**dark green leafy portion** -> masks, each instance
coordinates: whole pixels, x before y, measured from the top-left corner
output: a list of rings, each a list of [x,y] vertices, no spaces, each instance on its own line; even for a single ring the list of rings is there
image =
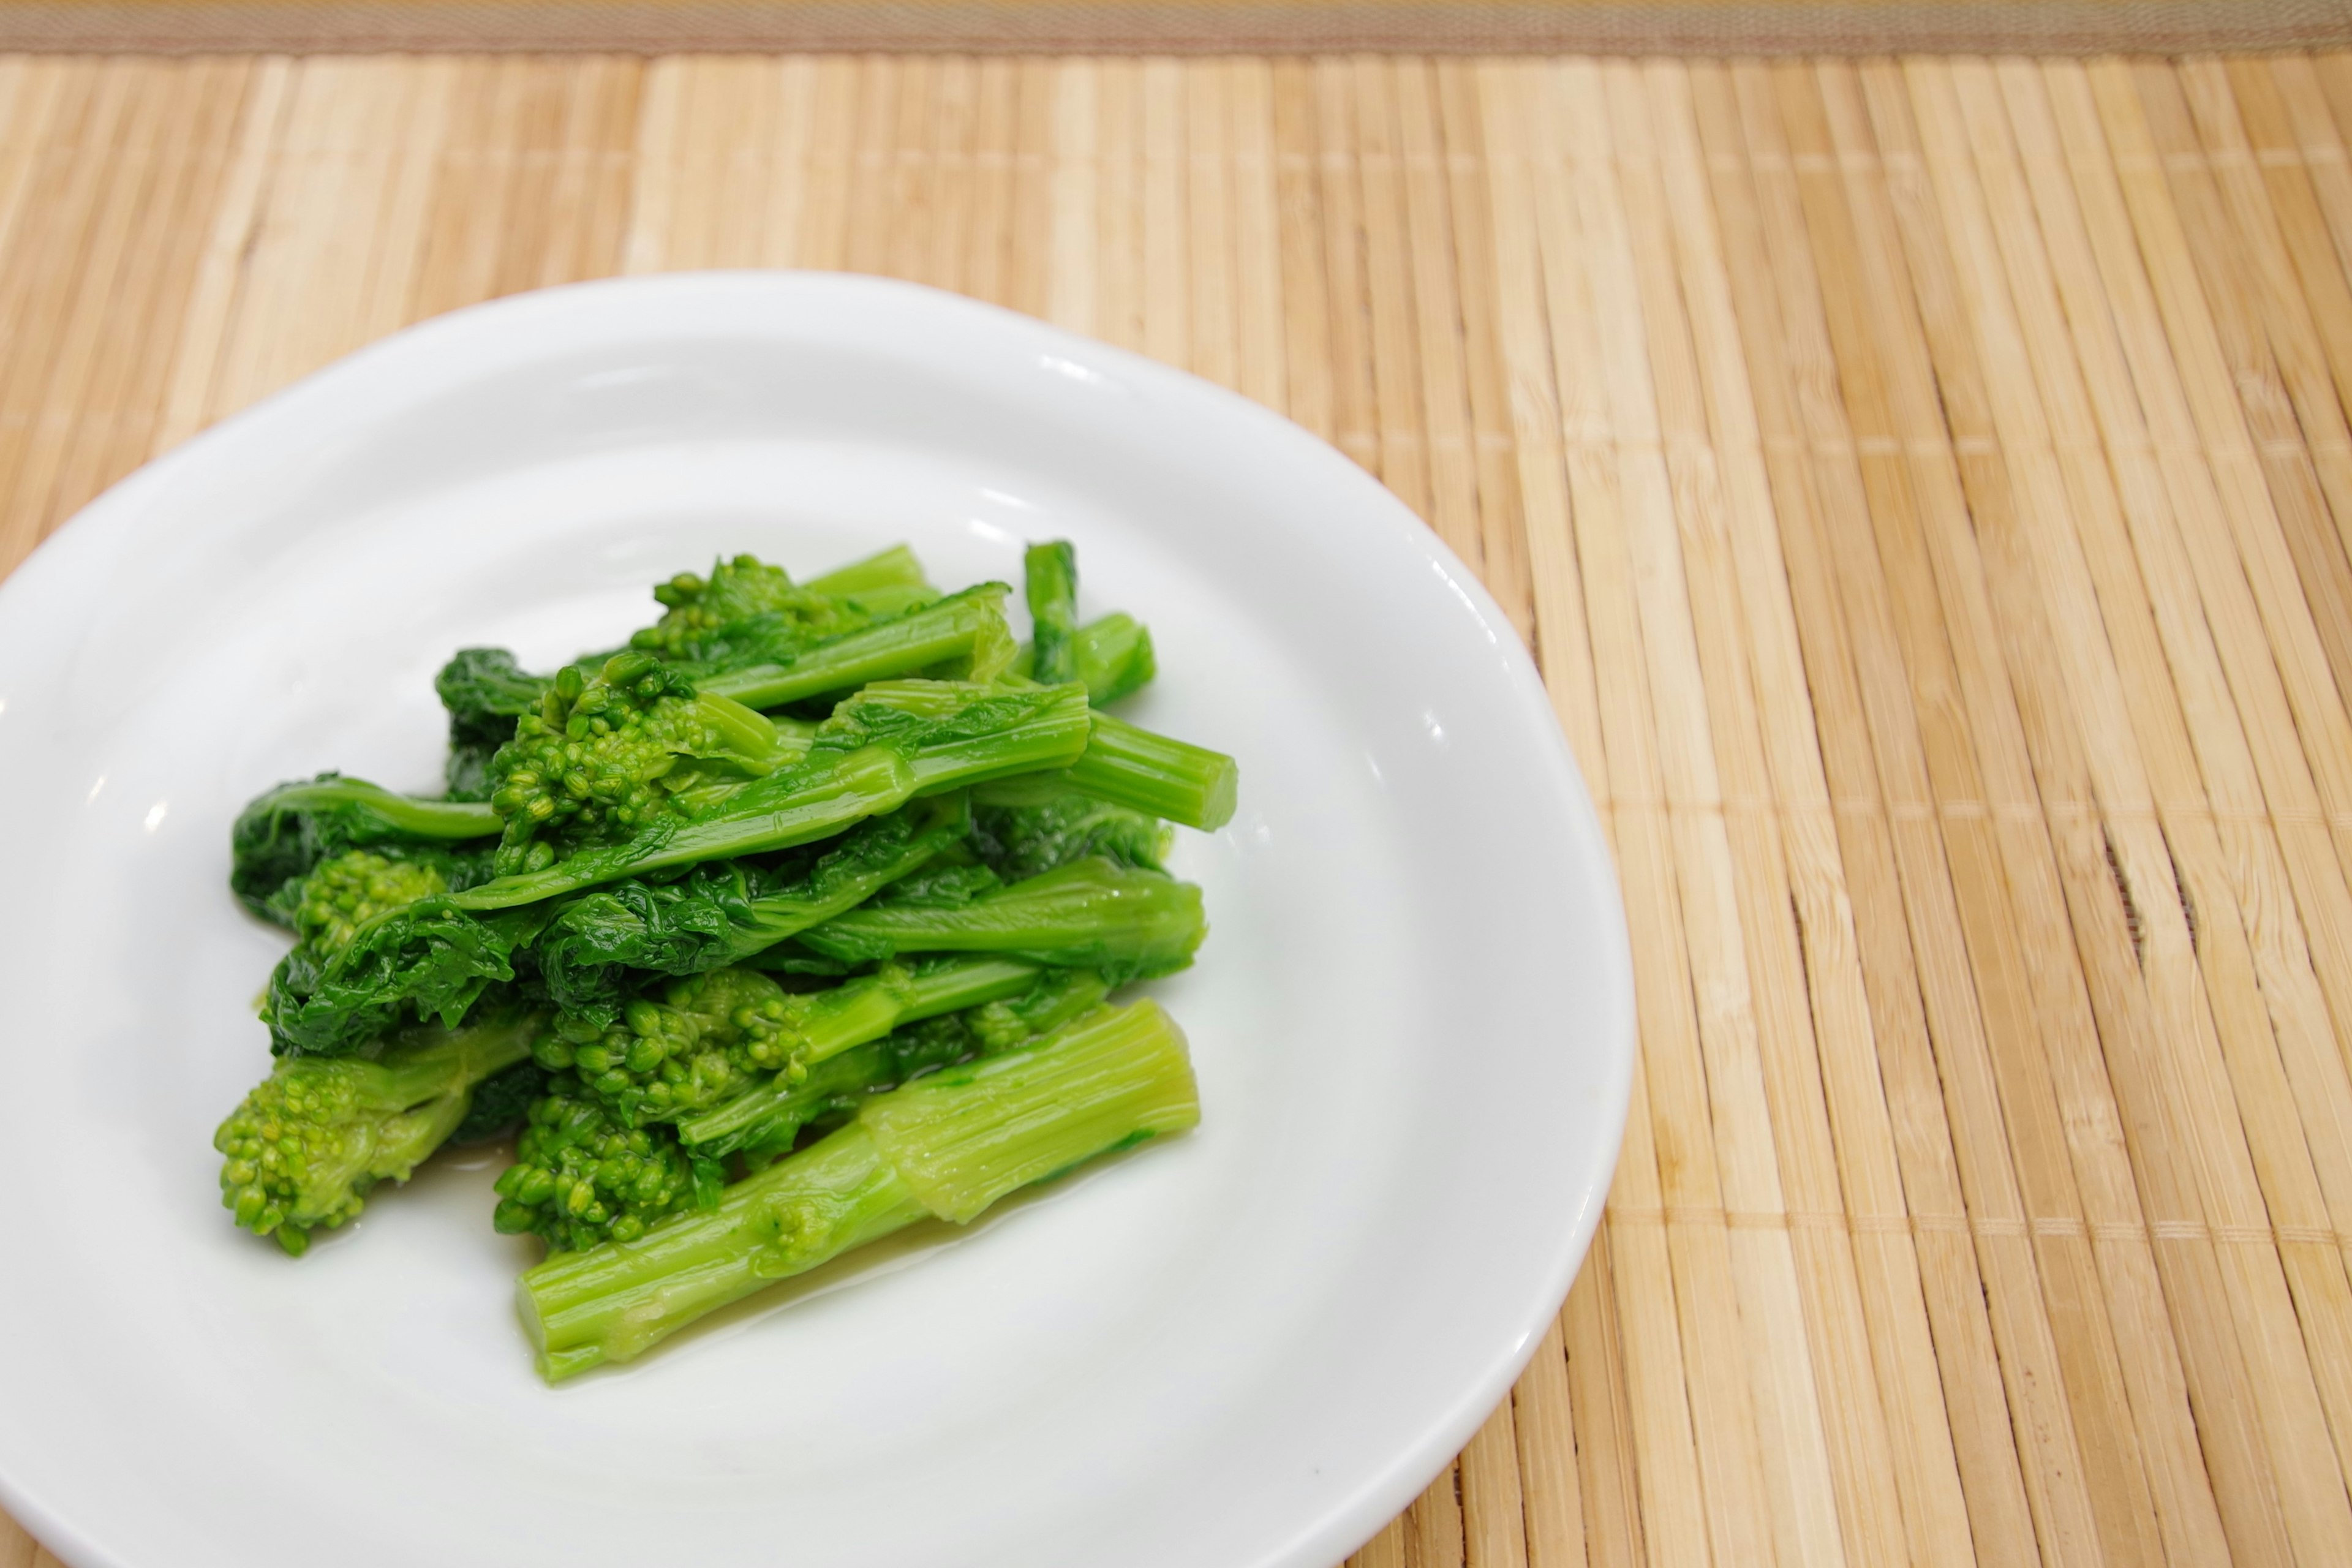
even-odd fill
[[[231,889],[250,911],[277,924],[293,926],[302,884],[322,862],[360,847],[371,848],[383,858],[433,866],[447,888],[465,888],[489,879],[488,845],[471,842],[499,832],[499,818],[485,805],[415,799],[330,772],[311,780],[283,784],[259,795],[243,810],[232,829]]]
[[[513,654],[505,648],[461,648],[436,676],[436,690],[448,714],[450,752],[446,770],[447,795],[453,800],[487,801],[491,794],[490,765],[496,752],[513,737],[517,721],[525,713],[536,710],[554,677],[533,675],[522,669]]]
[[[1126,868],[1164,870],[1173,832],[1160,819],[1080,792],[1018,780],[981,787],[974,804],[971,843],[980,860],[1008,882],[1032,877],[1090,856],[1103,858]]]
[[[551,1076],[533,1060],[521,1060],[490,1076],[475,1089],[467,1115],[447,1138],[448,1145],[462,1146],[488,1142],[517,1131],[526,1123],[530,1107],[547,1093]]]
[[[457,907],[446,895],[436,894],[378,914],[338,948],[306,942],[294,947],[273,973],[262,1010],[279,1055],[347,1056],[364,1050],[376,1037],[409,1022],[428,1019],[454,1027],[490,986],[518,979],[516,957],[542,930],[550,910],[529,907],[483,915]]]
[[[601,1027],[614,1017],[625,977],[632,970],[679,976],[714,969],[753,956],[806,928],[856,906],[963,838],[971,822],[964,797],[955,793],[861,823],[823,852],[790,851],[770,860],[742,858],[699,863],[676,881],[625,879],[566,900],[537,943],[537,960],[549,995],[566,1014],[592,1017]]]

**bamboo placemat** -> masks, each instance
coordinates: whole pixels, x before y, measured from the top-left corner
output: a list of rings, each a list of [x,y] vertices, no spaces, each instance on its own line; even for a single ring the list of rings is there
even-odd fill
[[[1381,1568],[2011,1563],[2352,1563],[2352,55],[2185,60],[1081,59],[985,58],[0,59],[0,566],[147,456],[401,323],[502,292],[619,270],[783,264],[894,273],[1004,302],[1192,369],[1286,412],[1380,474],[1478,569],[1536,650],[1618,851],[1641,990],[1643,1068],[1608,1220],[1553,1334],[1460,1462],[1353,1562]],[[49,1560],[0,1521],[0,1568]]]

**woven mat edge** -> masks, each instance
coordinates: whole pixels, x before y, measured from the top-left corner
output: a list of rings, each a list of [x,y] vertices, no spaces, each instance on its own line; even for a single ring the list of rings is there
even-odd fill
[[[0,0],[0,52],[185,53],[866,51],[1237,54],[1353,52],[1699,54],[1703,55],[1923,53],[2154,54],[2308,48],[2352,44],[2352,0]]]

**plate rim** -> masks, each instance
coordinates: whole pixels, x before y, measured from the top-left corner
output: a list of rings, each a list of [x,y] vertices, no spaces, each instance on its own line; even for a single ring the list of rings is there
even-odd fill
[[[1487,588],[1432,527],[1373,475],[1322,437],[1277,411],[1204,377],[1016,310],[930,286],[872,275],[824,270],[725,268],[606,277],[528,290],[466,306],[406,326],[361,346],[227,416],[118,479],[38,542],[0,584],[0,622],[27,616],[26,602],[70,587],[74,574],[113,543],[136,543],[147,492],[200,472],[274,423],[322,400],[367,393],[372,382],[399,383],[405,363],[499,350],[499,337],[539,315],[583,309],[620,312],[717,289],[800,295],[851,294],[969,319],[1001,332],[1027,336],[1055,358],[1114,382],[1150,384],[1249,425],[1257,436],[1321,467],[1329,481],[1356,492],[1347,527],[1378,526],[1442,575],[1501,654],[1496,675],[1507,684],[1520,719],[1544,744],[1562,823],[1598,873],[1591,887],[1605,951],[1589,955],[1611,978],[1601,1017],[1580,1042],[1597,1052],[1603,1128],[1567,1224],[1551,1236],[1544,1287],[1515,1312],[1518,1340],[1420,1426],[1419,1433],[1261,1560],[1278,1568],[1320,1568],[1359,1549],[1414,1499],[1476,1434],[1536,1354],[1583,1263],[1603,1215],[1627,1127],[1639,1036],[1629,930],[1613,852],[1587,783],[1530,653]],[[52,1553],[78,1568],[152,1568],[117,1557],[0,1468],[0,1505]],[[478,368],[521,365],[551,356],[543,339],[537,348],[487,359]],[[447,390],[390,398],[388,408],[413,406]],[[387,409],[347,408],[341,417],[383,417]]]

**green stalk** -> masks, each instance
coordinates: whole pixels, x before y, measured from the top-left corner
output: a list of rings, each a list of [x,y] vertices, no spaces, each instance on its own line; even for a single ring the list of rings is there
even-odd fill
[[[1008,702],[1011,694],[965,683],[879,682],[843,707],[818,732],[818,746],[855,744],[864,735],[876,741],[845,752],[817,751],[801,765],[744,784],[695,820],[658,822],[625,844],[584,849],[545,869],[501,877],[452,898],[457,907],[477,910],[511,907],[642,872],[786,847],[824,838],[911,799],[1009,774],[1069,765],[1087,743],[1088,714],[1083,689],[1074,685]]]
[[[1186,965],[1207,931],[1199,888],[1155,871],[1126,868],[1091,855],[1048,872],[997,888],[957,906],[883,905],[861,907],[803,931],[796,941],[824,956],[854,963],[888,959],[903,952],[988,952],[1037,962],[1094,967],[1118,980],[1168,973]]]
[[[254,800],[242,816],[257,819],[268,814],[343,814],[373,823],[393,833],[420,838],[461,840],[497,835],[503,826],[494,810],[485,803],[421,799],[399,794],[357,778],[334,777],[282,785]]]
[[[1010,590],[1003,584],[982,584],[906,614],[814,645],[785,663],[759,665],[720,675],[701,683],[701,689],[725,696],[753,708],[763,709],[851,689],[872,681],[914,676],[942,666],[960,667],[957,672],[990,679],[1008,663],[1014,648],[1003,615],[1002,600]]]
[[[945,962],[910,972],[896,965],[812,996],[805,1018],[793,1020],[794,1060],[808,1075],[798,1079],[784,1072],[735,1099],[679,1123],[679,1137],[700,1152],[716,1155],[754,1146],[772,1146],[779,1125],[788,1120],[794,1131],[803,1119],[792,1112],[811,1102],[806,1091],[827,1063],[911,1023],[1020,994],[1034,985],[1040,966],[1011,960],[990,958]],[[828,1076],[822,1096],[843,1092]]]
[[[914,795],[918,780],[904,756],[886,746],[867,746],[841,757],[812,775],[795,768],[745,785],[706,820],[661,825],[624,844],[583,850],[546,869],[504,876],[451,898],[455,906],[478,911],[515,907],[631,875],[694,862],[788,847],[830,837],[864,818],[897,808]]]
[[[833,597],[854,598],[871,607],[883,595],[921,595],[925,600],[938,598],[937,591],[931,587],[916,555],[903,542],[803,583],[803,588]]]
[[[1115,612],[1078,627],[1074,637],[1076,655],[1075,678],[1087,687],[1090,700],[1097,707],[1115,701],[1147,685],[1156,674],[1156,658],[1149,629],[1124,612]],[[1034,644],[1023,644],[1007,673],[1025,679],[1034,677],[1035,652]]]
[[[1066,773],[1068,784],[1097,797],[1197,829],[1213,831],[1229,822],[1237,801],[1238,766],[1231,756],[1144,730],[1108,714],[1096,713],[1087,751]]]
[[[283,1058],[215,1132],[215,1148],[223,1154],[222,1197],[239,1226],[275,1237],[292,1255],[305,1251],[310,1229],[341,1226],[360,1213],[370,1189],[383,1181],[403,1182],[465,1121],[475,1086],[526,1058],[543,1016],[509,1007],[451,1030],[427,1024],[392,1035],[374,1058]]]
[[[556,1382],[608,1362],[625,1362],[714,1310],[931,1215],[964,1224],[1012,1190],[1060,1173],[1098,1154],[1196,1125],[1198,1094],[1181,1031],[1148,1000],[1124,1009],[1099,1009],[1034,1047],[940,1073],[867,1102],[856,1121],[722,1194],[715,1211],[675,1215],[636,1240],[554,1256],[520,1277],[518,1302],[544,1377]]]
[[[1032,545],[1024,552],[1025,597],[1034,625],[1031,678],[1043,683],[1056,684],[1077,679],[1076,632],[1076,568],[1075,548],[1066,541]]]

